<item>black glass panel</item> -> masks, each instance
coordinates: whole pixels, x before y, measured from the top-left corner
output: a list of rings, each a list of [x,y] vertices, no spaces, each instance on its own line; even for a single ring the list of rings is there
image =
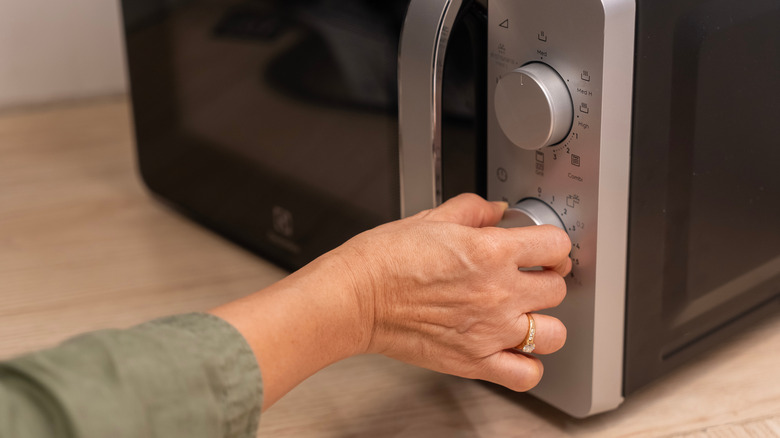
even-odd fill
[[[127,0],[123,2],[140,171],[151,189],[191,216],[288,267],[296,268],[359,232],[399,217],[397,110],[397,46],[408,0],[377,2],[362,0]],[[481,118],[477,118],[477,78],[482,72],[478,41],[469,35],[484,35],[484,12],[470,6],[455,29],[445,79],[445,134],[456,140],[445,151],[445,173],[460,184],[448,192],[480,191],[475,163],[480,161]]]
[[[780,116],[780,26],[780,3],[772,0],[752,0],[739,3],[727,0],[649,1],[638,1],[638,28],[632,160],[631,205],[626,346],[626,393],[724,339],[724,333],[736,331],[735,327],[777,307],[780,288],[780,178],[775,177],[780,163],[780,137],[777,133],[777,121]]]
[[[780,260],[775,260],[780,254],[780,180],[777,176],[780,169],[777,150],[780,143],[777,126],[772,120],[780,116],[780,97],[774,84],[780,75],[780,14],[735,16],[729,14],[719,19],[734,24],[718,26],[704,38],[699,51],[694,119],[687,131],[693,135],[693,159],[691,168],[686,171],[689,209],[687,292],[691,300],[704,297],[728,283],[769,263],[780,273]],[[690,32],[698,24],[691,21],[686,32]],[[741,49],[733,52],[735,43]],[[767,41],[760,45],[753,41]]]

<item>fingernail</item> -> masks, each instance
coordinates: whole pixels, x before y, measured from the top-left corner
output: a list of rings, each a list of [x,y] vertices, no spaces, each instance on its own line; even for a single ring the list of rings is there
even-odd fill
[[[494,201],[494,204],[498,205],[503,210],[504,210],[508,209],[509,205],[508,202],[502,201]]]

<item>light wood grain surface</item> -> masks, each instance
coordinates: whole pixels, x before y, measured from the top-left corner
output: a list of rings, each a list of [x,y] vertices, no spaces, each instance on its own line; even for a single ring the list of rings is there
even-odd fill
[[[163,205],[144,189],[135,170],[128,104],[122,98],[20,112],[0,114],[0,359],[52,345],[78,333],[108,327],[126,327],[161,315],[202,310],[257,290],[283,277],[287,273],[187,220]],[[575,420],[526,395],[511,393],[493,386],[434,373],[376,356],[357,357],[337,364],[308,379],[262,417],[260,437],[672,437],[780,437],[780,316],[776,315],[737,335],[734,339],[632,395],[617,411],[584,420]]]

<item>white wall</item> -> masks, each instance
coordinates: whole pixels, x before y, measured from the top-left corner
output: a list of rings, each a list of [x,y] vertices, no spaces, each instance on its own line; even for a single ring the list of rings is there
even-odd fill
[[[122,93],[127,89],[125,73],[123,41],[118,0],[0,0],[0,110],[16,106]]]

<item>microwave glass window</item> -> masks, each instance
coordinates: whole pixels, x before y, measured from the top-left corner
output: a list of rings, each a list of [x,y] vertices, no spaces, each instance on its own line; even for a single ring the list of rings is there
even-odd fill
[[[123,5],[140,170],[150,188],[191,216],[288,267],[297,268],[363,230],[400,217],[397,99],[398,41],[409,0],[376,2],[365,0],[127,0]],[[484,42],[486,33],[484,8],[474,5],[466,9],[454,28],[443,87],[448,97],[444,103],[444,155],[446,197],[465,191],[484,193],[484,122],[484,109]]]
[[[364,209],[379,221],[395,218],[398,199],[392,196],[397,186],[396,168],[388,164],[397,161],[395,65],[393,61],[400,18],[383,2],[289,2],[194,2],[180,9],[170,27],[169,41],[177,48],[171,61],[175,82],[181,129],[192,136],[249,160],[271,173],[291,176],[300,184],[323,192],[326,197]]]

